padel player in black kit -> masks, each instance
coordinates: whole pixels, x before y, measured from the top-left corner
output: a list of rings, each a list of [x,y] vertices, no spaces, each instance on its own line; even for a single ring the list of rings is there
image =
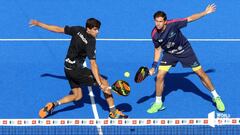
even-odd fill
[[[96,61],[96,38],[100,28],[101,22],[94,18],[89,18],[86,22],[86,27],[76,26],[66,26],[63,28],[58,26],[45,24],[45,23],[35,20],[31,20],[30,23],[31,26],[38,26],[42,28],[53,32],[62,33],[72,36],[70,44],[65,60],[64,68],[65,74],[68,80],[72,90],[72,94],[66,96],[61,99],[54,102],[50,102],[46,104],[46,106],[39,111],[39,115],[42,119],[48,116],[53,112],[54,108],[62,104],[65,104],[74,101],[80,100],[82,97],[82,90],[80,87],[81,85],[92,86],[96,85],[100,87],[103,92],[107,102],[109,106],[110,111],[109,118],[127,118],[128,116],[123,114],[122,112],[115,108],[113,97],[110,90],[108,82],[103,78],[100,75]],[[83,64],[87,56],[90,61],[91,69],[87,68]]]

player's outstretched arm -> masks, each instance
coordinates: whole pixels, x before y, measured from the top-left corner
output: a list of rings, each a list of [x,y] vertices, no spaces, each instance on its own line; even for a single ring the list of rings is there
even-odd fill
[[[196,14],[190,15],[192,16],[187,17],[187,21],[190,22],[197,20],[208,14],[212,13],[216,11],[216,5],[215,4],[211,4],[209,5],[208,5],[204,11]]]
[[[154,61],[157,62],[159,61],[161,54],[162,50],[160,46],[159,48],[154,48]],[[149,71],[149,74],[152,75],[155,73],[155,68],[152,67]]]
[[[49,25],[44,23],[37,20],[30,20],[29,25],[31,26],[29,27],[36,26],[37,26],[50,31],[60,33],[64,33],[64,28],[57,26],[53,25]]]
[[[98,66],[96,62],[96,60],[90,60],[91,69],[94,76],[98,84],[102,90],[104,90],[110,86],[105,86],[102,82],[101,78],[100,77]]]

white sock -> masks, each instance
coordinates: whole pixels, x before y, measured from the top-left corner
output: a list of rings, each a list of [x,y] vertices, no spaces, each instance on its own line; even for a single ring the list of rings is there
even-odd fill
[[[57,101],[52,103],[56,106],[62,105],[61,104],[61,103],[58,99]]]
[[[115,112],[116,110],[115,105],[114,105],[110,107],[109,106],[110,112]]]
[[[156,96],[156,101],[154,102],[158,103],[162,103],[162,96]]]
[[[116,106],[114,105],[112,106],[108,107],[110,108],[114,108]]]
[[[61,105],[61,102],[59,101],[57,101],[58,105]]]
[[[212,94],[214,98],[219,97],[219,96],[215,89],[211,91],[211,95]]]

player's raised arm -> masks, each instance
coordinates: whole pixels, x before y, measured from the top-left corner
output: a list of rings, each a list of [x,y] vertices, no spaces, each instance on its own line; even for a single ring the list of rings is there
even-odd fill
[[[34,26],[38,26],[42,28],[53,32],[60,33],[64,33],[64,28],[57,26],[53,25],[49,25],[44,23],[37,20],[30,20],[29,24],[31,27]]]
[[[208,5],[204,11],[196,14],[190,15],[192,16],[187,17],[187,21],[190,22],[197,20],[208,14],[212,13],[216,11],[216,5],[215,4],[211,4],[209,5]]]

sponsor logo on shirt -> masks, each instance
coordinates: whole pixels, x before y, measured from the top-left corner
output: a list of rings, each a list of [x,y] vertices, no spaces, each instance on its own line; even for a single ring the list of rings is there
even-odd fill
[[[96,49],[94,50],[94,54],[93,58],[96,58]]]
[[[82,40],[86,45],[88,42],[86,38],[79,32],[77,34]]]
[[[168,63],[166,61],[162,61],[159,63],[166,64]]]
[[[163,39],[159,39],[158,41],[159,43],[163,42]]]
[[[195,67],[199,66],[199,64],[196,60],[191,66],[191,67]]]
[[[186,50],[182,50],[176,53],[177,54],[181,54]]]
[[[75,59],[74,61],[72,61],[68,58],[66,59],[65,60],[65,61],[71,64],[75,64],[76,63]]]
[[[177,34],[175,32],[171,32],[168,37],[169,38],[171,38],[175,36]]]
[[[182,46],[180,46],[179,45],[178,50],[182,50]]]
[[[168,49],[175,46],[175,42],[168,42],[166,46]]]
[[[168,53],[173,54],[177,52],[177,49],[173,49],[173,50],[168,51]]]

